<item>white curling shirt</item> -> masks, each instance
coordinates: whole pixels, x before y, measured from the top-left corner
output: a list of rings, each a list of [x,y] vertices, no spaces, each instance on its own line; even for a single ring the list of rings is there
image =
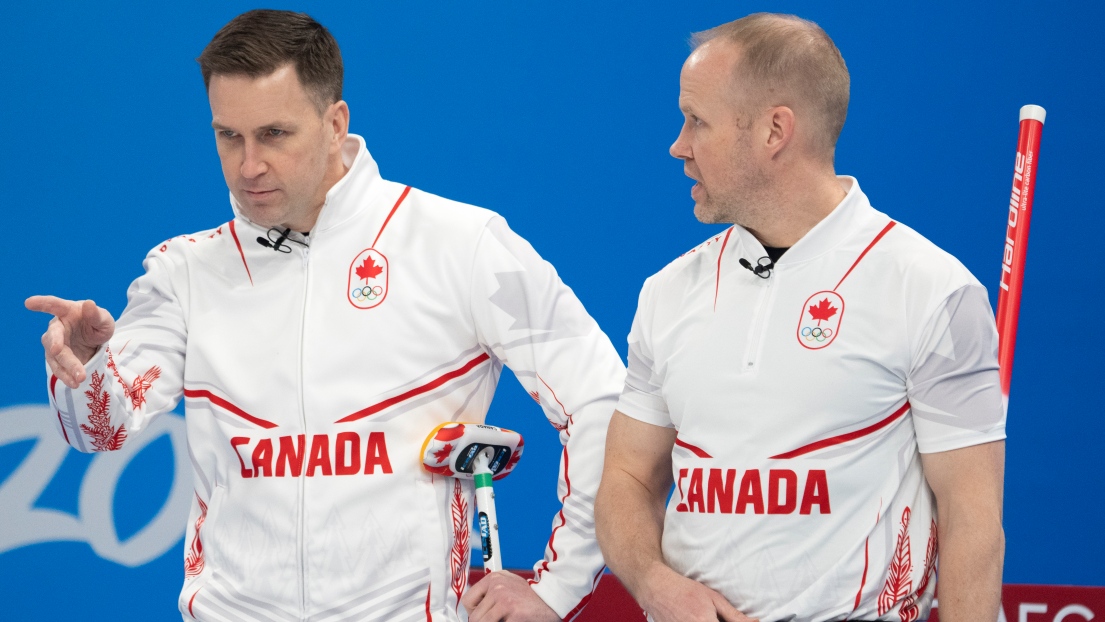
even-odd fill
[[[938,539],[933,495],[923,477],[919,453],[943,451],[1003,439],[1005,419],[998,382],[995,326],[984,287],[956,260],[910,229],[872,208],[854,178],[841,177],[848,194],[837,207],[780,258],[769,278],[760,278],[737,263],[743,257],[753,265],[767,253],[750,232],[735,225],[676,260],[645,282],[629,340],[629,372],[618,410],[641,421],[679,430],[672,454],[675,491],[667,507],[662,543],[665,560],[677,571],[720,592],[742,612],[757,619],[811,622],[852,619],[909,620],[926,619],[934,590]]]
[[[268,232],[239,215],[216,229],[169,240],[150,251],[109,344],[87,364],[88,379],[74,391],[50,377],[49,387],[61,434],[79,451],[115,450],[183,397],[195,493],[185,536],[185,581],[178,604],[185,621],[457,621],[468,617],[459,601],[467,585],[473,504],[472,483],[430,475],[421,468],[420,447],[433,428],[446,421],[484,421],[502,366],[508,364],[558,432],[563,445],[558,493],[563,502],[533,588],[562,618],[576,616],[605,568],[593,534],[592,501],[600,479],[606,426],[624,380],[624,368],[612,345],[553,269],[494,212],[455,202],[382,179],[360,136],[349,136],[343,155],[350,170],[330,191],[309,239],[293,232],[283,253],[256,242]]]

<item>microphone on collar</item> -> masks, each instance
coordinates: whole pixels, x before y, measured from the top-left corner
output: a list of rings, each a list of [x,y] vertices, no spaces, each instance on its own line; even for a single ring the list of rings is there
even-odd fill
[[[757,265],[753,266],[746,258],[739,258],[740,265],[752,272],[760,278],[765,279],[769,278],[775,265],[774,261],[769,256],[765,256],[757,260]]]
[[[268,239],[259,235],[256,240],[260,245],[278,252],[287,253],[291,253],[291,246],[285,243],[288,241],[305,246],[307,245],[294,239],[288,239],[292,229],[288,228],[281,229],[277,227],[271,227],[267,233]],[[272,239],[274,234],[277,234],[276,240]]]

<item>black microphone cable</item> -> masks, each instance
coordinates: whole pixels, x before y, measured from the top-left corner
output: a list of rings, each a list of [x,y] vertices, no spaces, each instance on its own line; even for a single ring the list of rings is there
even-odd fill
[[[775,265],[774,261],[769,256],[765,256],[757,260],[757,265],[753,266],[748,260],[742,257],[739,260],[740,265],[752,272],[760,278],[765,279],[769,278]]]

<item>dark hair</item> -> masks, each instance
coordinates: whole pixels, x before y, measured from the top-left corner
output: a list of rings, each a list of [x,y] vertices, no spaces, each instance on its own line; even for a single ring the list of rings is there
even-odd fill
[[[205,87],[209,87],[212,75],[244,75],[254,78],[266,76],[290,62],[294,65],[298,79],[311,96],[320,111],[342,98],[343,66],[340,50],[334,38],[326,28],[304,13],[263,9],[257,9],[239,15],[219,30],[197,59],[203,76]]]
[[[742,59],[735,68],[734,79],[749,86],[763,99],[770,92],[776,101],[756,102],[768,105],[786,105],[801,107],[813,120],[815,146],[825,153],[832,154],[846,118],[849,99],[850,77],[842,56],[830,37],[815,23],[792,15],[757,13],[693,35],[690,43],[696,48],[714,39],[723,39],[741,48]]]

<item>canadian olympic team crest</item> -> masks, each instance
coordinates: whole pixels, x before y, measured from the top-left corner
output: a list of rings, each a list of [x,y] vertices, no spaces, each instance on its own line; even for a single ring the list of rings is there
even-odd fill
[[[826,347],[836,338],[839,333],[841,321],[844,310],[844,300],[834,291],[823,291],[810,296],[803,305],[797,332],[797,337],[800,344],[807,349],[818,349]]]
[[[381,253],[371,247],[360,252],[350,265],[347,286],[347,298],[354,307],[361,309],[370,309],[382,303],[388,292],[389,273],[387,258]]]

